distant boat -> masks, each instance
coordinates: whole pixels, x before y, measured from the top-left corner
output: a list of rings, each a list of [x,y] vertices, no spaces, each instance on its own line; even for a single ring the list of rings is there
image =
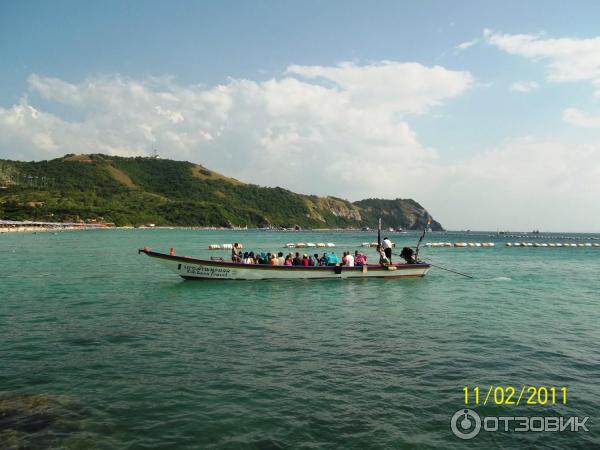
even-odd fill
[[[185,279],[207,279],[250,280],[275,279],[318,279],[333,278],[337,279],[356,278],[400,278],[423,277],[432,266],[426,263],[407,264],[399,263],[388,265],[372,265],[351,267],[341,266],[273,266],[269,265],[236,263],[220,260],[207,260],[184,256],[178,256],[156,252],[146,248],[137,251],[158,261],[178,275]]]

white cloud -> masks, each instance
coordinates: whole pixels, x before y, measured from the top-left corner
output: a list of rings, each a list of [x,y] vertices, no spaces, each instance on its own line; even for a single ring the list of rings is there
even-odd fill
[[[463,51],[467,49],[472,47],[480,42],[480,38],[474,38],[474,39],[460,43],[455,48],[455,50],[459,51]]]
[[[575,108],[568,108],[563,111],[563,120],[568,123],[575,126],[589,128],[600,128],[600,116],[595,116],[579,110]]]
[[[359,66],[352,63],[343,63],[337,66],[299,66],[295,65],[288,67],[287,73],[301,76],[310,79],[323,80],[335,84],[340,91],[348,94],[348,99],[352,104],[362,108],[411,113],[422,113],[446,99],[460,94],[472,84],[473,80],[470,74],[466,72],[448,70],[440,66],[427,67],[417,63],[403,63],[384,61],[378,64]]]
[[[52,158],[67,153],[86,153],[97,152],[122,155],[148,154],[154,146],[165,157],[191,160],[247,181],[270,186],[279,185],[302,192],[348,196],[354,198],[371,195],[417,195],[416,180],[436,155],[418,142],[405,117],[410,114],[421,114],[468,89],[473,81],[469,73],[416,64],[385,61],[377,64],[361,65],[346,62],[336,66],[290,66],[282,78],[260,82],[244,79],[230,79],[227,83],[212,87],[178,85],[170,78],[138,80],[117,76],[90,78],[76,84],[34,74],[28,79],[31,94],[74,111],[81,120],[74,121],[60,115],[38,110],[25,97],[19,105],[0,110],[0,156],[28,159]],[[398,177],[399,171],[409,175]]]
[[[123,155],[148,155],[154,146],[163,157],[197,162],[242,180],[270,186],[279,185],[299,192],[335,195],[352,199],[371,197],[413,197],[424,205],[448,227],[578,230],[600,221],[599,213],[589,210],[600,194],[600,147],[570,145],[526,138],[514,140],[478,156],[449,164],[438,161],[435,151],[422,145],[409,124],[412,115],[429,113],[434,107],[462,93],[474,84],[470,73],[413,64],[386,62],[368,65],[342,64],[335,66],[290,66],[283,77],[262,82],[234,78],[218,86],[180,85],[169,78],[137,80],[116,76],[92,78],[76,83],[40,76],[30,77],[30,98],[0,110],[0,157],[18,159],[48,159],[68,153],[103,153]],[[55,115],[34,105],[37,95],[58,106]]]
[[[540,34],[500,34],[487,29],[484,32],[484,37],[488,43],[510,54],[522,56],[534,60],[544,60],[548,66],[548,80],[558,82],[589,81],[596,87],[595,95],[600,95],[600,37],[586,38],[548,38]]]
[[[525,93],[530,92],[539,88],[539,84],[537,82],[533,81],[519,81],[512,83],[510,87],[509,86],[509,91],[514,92]]]
[[[600,145],[578,145],[524,137],[513,140],[473,158],[467,159],[445,167],[438,167],[425,185],[426,189],[419,198],[442,218],[447,218],[445,224],[450,228],[494,229],[564,231],[598,230],[596,223],[600,218],[598,211],[594,206],[600,193]]]

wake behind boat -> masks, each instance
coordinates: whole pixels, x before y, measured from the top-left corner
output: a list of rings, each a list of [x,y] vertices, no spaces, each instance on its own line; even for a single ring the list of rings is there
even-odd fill
[[[219,279],[242,280],[281,279],[314,279],[335,278],[339,279],[354,278],[400,278],[423,277],[432,266],[421,261],[413,264],[403,263],[397,263],[385,265],[366,265],[353,267],[341,266],[291,266],[252,264],[246,264],[239,262],[231,262],[220,260],[211,260],[199,259],[187,256],[179,256],[157,252],[145,248],[137,251],[157,260],[171,270],[185,279]]]

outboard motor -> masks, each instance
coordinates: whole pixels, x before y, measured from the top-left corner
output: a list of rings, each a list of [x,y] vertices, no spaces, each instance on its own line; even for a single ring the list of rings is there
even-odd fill
[[[416,262],[414,258],[414,253],[415,253],[413,249],[409,247],[404,247],[401,252],[400,255],[406,262],[408,264],[413,264]]]

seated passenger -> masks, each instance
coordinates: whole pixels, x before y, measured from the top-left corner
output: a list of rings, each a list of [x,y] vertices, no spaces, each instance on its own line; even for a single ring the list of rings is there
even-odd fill
[[[302,264],[302,259],[300,256],[299,252],[296,252],[294,259],[293,257],[292,265],[297,266],[303,265]]]
[[[293,260],[292,255],[290,252],[285,259],[284,264],[286,266],[292,266],[293,264]]]
[[[362,252],[356,251],[355,250],[354,263],[355,261],[355,266],[362,266],[367,264],[367,257]]]
[[[268,264],[268,260],[267,255],[265,252],[261,252],[256,261],[259,264]]]
[[[309,267],[309,259],[307,254],[304,254],[302,260],[302,265],[307,267],[308,265]]]
[[[256,264],[256,262],[254,252],[250,251],[252,252],[249,252],[247,260],[247,264]]]
[[[319,260],[319,264],[320,266],[324,266],[327,265],[327,254],[325,253],[323,253],[323,255]]]
[[[318,266],[319,264],[319,258],[318,254],[315,253],[314,255],[309,258],[309,265],[312,266]]]
[[[354,267],[355,263],[354,258],[350,252],[346,252],[345,261],[344,265],[348,267]]]
[[[326,257],[326,265],[329,266],[334,266],[339,264],[340,262],[339,257],[333,252],[330,253],[325,255]]]

